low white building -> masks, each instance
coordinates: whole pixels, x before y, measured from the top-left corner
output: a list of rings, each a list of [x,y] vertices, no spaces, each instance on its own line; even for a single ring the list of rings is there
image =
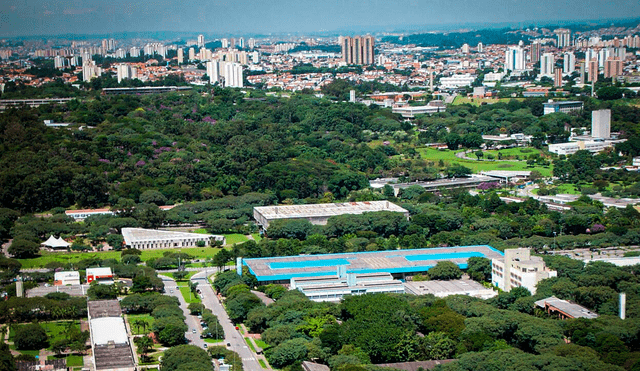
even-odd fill
[[[440,85],[444,88],[456,88],[466,86],[470,86],[474,82],[477,77],[476,75],[472,75],[468,73],[466,74],[458,74],[447,77],[440,78]]]
[[[91,282],[95,281],[101,284],[105,284],[109,285],[114,283],[113,278],[113,274],[110,267],[99,267],[95,268],[86,268],[86,282],[90,284]]]
[[[200,241],[209,247],[214,240],[225,244],[225,237],[220,235],[166,231],[138,228],[122,228],[122,234],[126,247],[138,249],[163,249],[189,247],[197,247]]]
[[[54,286],[78,285],[80,285],[80,275],[78,271],[64,271],[60,272],[55,272],[54,277]]]
[[[580,150],[587,150],[593,153],[598,153],[602,151],[607,148],[610,148],[620,141],[613,141],[594,140],[590,141],[580,141],[563,143],[549,144],[549,152],[555,153],[559,155],[570,155],[575,153]]]
[[[524,248],[504,250],[504,258],[492,259],[492,284],[507,292],[516,287],[525,287],[533,294],[535,294],[537,283],[544,279],[557,276],[557,271],[553,271],[547,268],[541,257],[531,256],[530,249]]]
[[[83,220],[90,216],[95,215],[114,215],[114,212],[109,209],[88,209],[70,210],[64,211],[66,215],[73,218],[75,220]]]

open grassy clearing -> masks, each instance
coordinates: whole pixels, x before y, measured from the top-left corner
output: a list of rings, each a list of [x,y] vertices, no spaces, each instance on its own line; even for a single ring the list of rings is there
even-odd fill
[[[526,161],[510,161],[488,160],[481,160],[483,161],[462,159],[456,157],[454,153],[462,151],[440,150],[429,148],[419,148],[418,151],[424,159],[432,161],[443,161],[445,165],[449,165],[458,164],[471,169],[474,173],[478,173],[482,171],[500,170],[515,171],[531,171],[535,170],[539,171],[542,175],[547,177],[552,175],[552,166],[546,167],[535,165],[531,167],[527,165]],[[473,152],[467,155],[473,159]]]
[[[23,268],[33,268],[44,267],[48,262],[76,263],[82,260],[96,257],[102,259],[120,259],[121,255],[119,251],[83,252],[57,252],[41,251],[41,256],[36,258],[28,259],[18,259],[21,263]],[[213,258],[220,249],[209,247],[195,247],[191,248],[158,249],[152,250],[142,250],[141,261],[162,257],[164,253],[170,252],[171,253],[182,252],[190,255],[197,259]]]

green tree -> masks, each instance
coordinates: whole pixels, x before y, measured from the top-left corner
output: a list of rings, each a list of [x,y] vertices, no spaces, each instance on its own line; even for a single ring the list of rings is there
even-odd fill
[[[36,256],[39,253],[40,247],[37,243],[24,239],[14,239],[11,244],[7,251],[14,257],[19,259],[32,258]]]
[[[437,280],[447,280],[460,279],[462,275],[462,271],[460,269],[455,263],[448,261],[440,261],[433,267],[428,270],[428,274],[430,279]]]
[[[213,371],[213,365],[211,361],[211,356],[204,350],[196,346],[183,344],[175,346],[165,351],[161,364],[161,369],[164,371],[179,371],[185,369],[185,367],[197,367],[196,370]]]
[[[480,257],[470,257],[467,261],[467,272],[472,279],[481,282],[491,282],[491,260],[486,258]]]
[[[48,347],[48,337],[46,331],[39,324],[34,323],[26,325],[17,326],[14,331],[14,343],[17,350],[36,350]]]

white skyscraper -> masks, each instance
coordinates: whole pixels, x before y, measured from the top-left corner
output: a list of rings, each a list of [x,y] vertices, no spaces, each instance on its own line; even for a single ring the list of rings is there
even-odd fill
[[[519,47],[509,47],[505,54],[505,71],[521,71],[525,69],[526,54],[524,48],[517,46]]]
[[[542,76],[553,77],[554,71],[555,58],[553,54],[551,53],[544,53],[541,58],[540,61],[540,75]]]
[[[481,42],[479,42],[477,46],[477,51],[478,53],[482,53],[483,51],[483,43]]]
[[[204,47],[205,43],[204,34],[203,36],[202,34],[198,36],[197,41],[197,45],[199,48]]]
[[[222,39],[221,40],[222,48],[228,48],[229,46],[229,40],[225,38],[224,38]]]
[[[189,48],[189,53],[188,51],[189,56],[189,60],[191,61],[195,60],[195,49],[193,48]]]
[[[611,109],[604,109],[602,110],[592,111],[592,131],[591,136],[594,138],[610,138],[610,131],[611,113]]]
[[[220,82],[220,62],[216,60],[212,60],[207,62],[206,63],[206,72],[209,78],[210,83],[213,84]]]
[[[224,76],[225,82],[224,87],[243,87],[243,73],[242,66],[238,63],[224,63]]]
[[[250,38],[248,40],[248,47],[251,49],[255,48],[255,40],[256,39]]]
[[[116,66],[117,78],[118,83],[119,83],[124,79],[136,79],[137,77],[137,70],[136,68],[124,63]]]
[[[131,47],[133,48],[130,48],[129,53],[131,57],[139,57],[140,53],[140,49],[135,47]]]
[[[599,68],[604,68],[604,64],[607,59],[611,57],[615,54],[615,49],[613,48],[603,48],[599,50],[598,55],[598,64]]]
[[[177,53],[177,63],[179,64],[183,64],[184,62],[184,49],[182,48],[178,48]]]
[[[95,62],[91,60],[87,60],[83,62],[83,81],[87,82],[96,77],[100,76],[102,72],[101,68],[96,66]]]
[[[585,59],[586,71],[589,72],[589,62],[595,59],[596,61],[598,58],[598,52],[595,50],[591,48],[590,48],[586,51],[585,55]]]
[[[63,69],[65,66],[65,58],[60,56],[55,56],[54,59],[54,68],[61,69]]]
[[[574,72],[575,70],[575,63],[576,63],[575,59],[575,55],[571,52],[568,52],[564,54],[563,59],[563,69],[565,73],[570,74]]]
[[[245,41],[244,37],[240,37],[238,42],[238,46],[241,48],[244,48],[245,46]]]

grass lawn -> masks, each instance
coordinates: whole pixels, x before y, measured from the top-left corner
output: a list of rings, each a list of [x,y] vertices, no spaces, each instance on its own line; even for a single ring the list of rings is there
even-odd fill
[[[23,268],[31,268],[44,267],[48,262],[57,261],[63,263],[76,263],[81,260],[90,258],[111,259],[115,259],[119,260],[121,256],[119,251],[87,252],[56,252],[40,251],[41,257],[30,259],[18,259],[21,263]],[[150,259],[162,257],[165,252],[182,252],[190,255],[197,259],[213,258],[220,249],[208,247],[194,247],[192,248],[160,249],[148,250],[142,250],[141,260],[146,261]],[[247,241],[246,237],[239,235],[243,237]]]
[[[189,287],[181,286],[179,288],[187,304],[194,303],[200,303],[201,301],[200,297],[198,294],[194,294],[190,291]]]
[[[262,238],[259,233],[255,233],[253,234],[252,235],[252,236],[256,243],[260,242]]]
[[[40,350],[18,350],[16,349],[14,344],[10,344],[10,349],[16,350],[22,354],[25,354],[34,356],[39,356]]]
[[[163,355],[164,351],[149,351],[151,352],[147,353],[147,357],[148,357],[146,362],[140,362],[140,365],[148,365],[157,364],[159,363],[158,358]]]
[[[239,234],[225,234],[226,242],[226,246],[230,245],[242,243],[248,241],[248,239],[245,235]]]
[[[439,150],[431,148],[419,148],[418,151],[424,159],[435,161],[442,160],[446,164],[451,165],[457,163],[471,169],[474,173],[478,173],[481,171],[500,170],[519,171],[530,171],[537,170],[544,176],[552,176],[552,166],[547,167],[537,166],[529,167],[526,163],[526,161],[491,161],[485,160],[481,161],[456,158],[455,153],[461,151]],[[469,157],[474,158],[472,152]]]
[[[253,353],[256,353],[256,350],[253,344],[253,343],[250,338],[246,337],[244,338],[247,344]]]
[[[129,326],[133,335],[147,335],[151,330],[151,328],[154,322],[154,318],[148,314],[126,314],[125,317],[129,324]],[[139,329],[134,324],[136,320],[143,320],[147,322],[147,327],[145,331],[141,326]]]
[[[62,321],[58,322],[44,322],[39,324],[45,329],[49,338],[50,344],[57,340],[65,338],[66,330],[66,323],[70,321]],[[73,327],[79,329],[80,323],[79,321],[73,321]]]
[[[260,365],[263,369],[267,369],[267,366],[264,360],[260,359],[258,359]]]

